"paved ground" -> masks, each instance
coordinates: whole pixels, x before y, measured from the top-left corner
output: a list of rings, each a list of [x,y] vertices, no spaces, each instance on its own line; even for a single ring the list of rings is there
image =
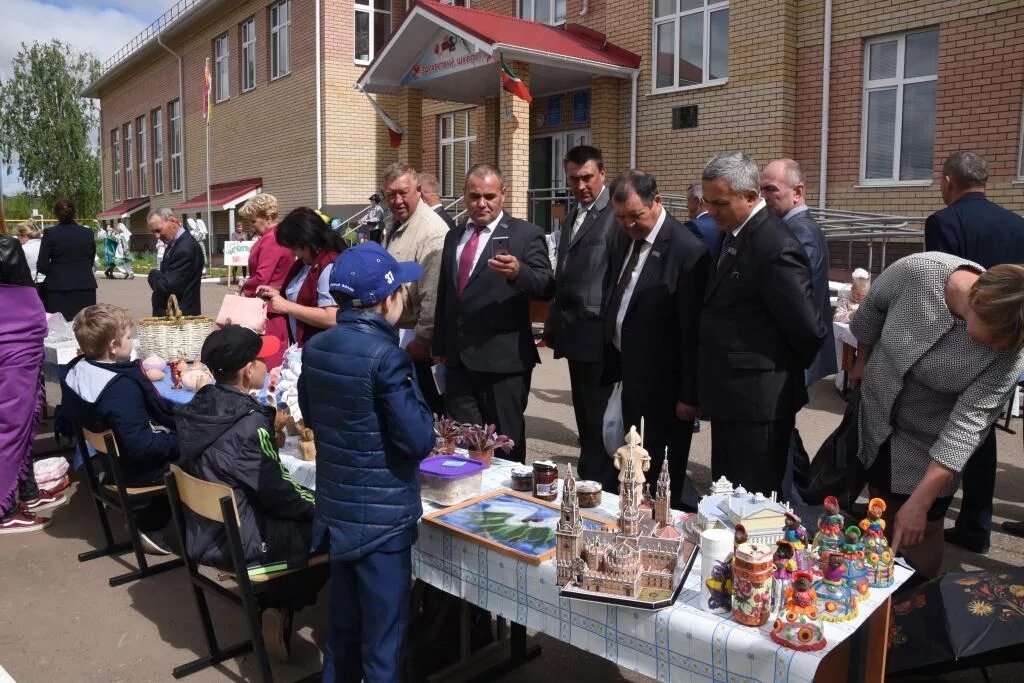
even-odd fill
[[[183,571],[177,570],[118,588],[108,588],[106,578],[125,570],[118,560],[105,558],[79,565],[75,556],[99,543],[100,533],[94,510],[85,495],[74,495],[70,504],[56,511],[53,524],[43,533],[0,537],[0,683],[4,681],[3,668],[18,682],[169,681],[171,668],[195,657],[203,643]],[[576,436],[570,400],[567,366],[542,349],[543,364],[535,371],[527,424],[531,458],[547,457],[566,464],[576,458]],[[543,657],[502,680],[538,682],[574,680],[643,681],[650,680],[542,635]],[[1016,435],[999,432],[1000,467],[995,508],[997,519],[1024,519],[1024,457],[1019,419],[1012,422]],[[319,646],[324,639],[327,614],[322,605],[300,614],[293,665],[274,667],[279,680],[292,681],[319,670]],[[797,424],[811,454],[839,421],[843,404],[827,381],[813,387],[811,405],[800,413]],[[946,568],[951,571],[1020,566],[1024,557],[1019,540],[996,532],[989,555],[981,556],[954,549],[947,551]],[[143,278],[132,281],[100,281],[99,300],[121,304],[140,316],[149,314],[149,291]],[[709,485],[710,441],[707,427],[693,439],[689,471],[699,490]],[[251,679],[255,672],[249,657],[188,678],[196,682]],[[224,625],[222,642],[232,643],[244,636],[244,625],[237,615],[213,600],[215,623]],[[215,314],[226,288],[222,285],[203,285],[203,310]],[[989,672],[993,681],[1024,680],[1024,669],[1002,666]],[[943,677],[947,681],[982,681],[978,671]],[[51,387],[51,404],[60,396]],[[40,449],[51,447],[48,441],[40,441]],[[959,508],[958,498],[950,513]]]

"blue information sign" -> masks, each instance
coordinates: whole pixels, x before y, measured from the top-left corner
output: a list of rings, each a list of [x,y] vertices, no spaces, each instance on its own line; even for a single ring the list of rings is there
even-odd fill
[[[573,94],[571,100],[571,114],[573,123],[585,123],[589,122],[590,91],[580,91]]]
[[[550,127],[554,126],[558,126],[562,124],[562,97],[559,95],[548,97],[547,103],[546,126]]]

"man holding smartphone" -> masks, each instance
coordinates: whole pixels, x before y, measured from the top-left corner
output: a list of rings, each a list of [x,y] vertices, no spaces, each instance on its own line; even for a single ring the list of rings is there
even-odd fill
[[[525,410],[527,404],[533,367],[540,361],[532,335],[529,301],[550,299],[555,285],[542,229],[537,226],[504,213],[505,186],[500,169],[490,164],[477,164],[467,175],[463,193],[470,220],[447,233],[441,260],[433,354],[444,359],[446,368],[445,404],[448,415],[455,421],[478,424],[495,424],[498,432],[507,435],[516,443],[509,458],[525,463]]]

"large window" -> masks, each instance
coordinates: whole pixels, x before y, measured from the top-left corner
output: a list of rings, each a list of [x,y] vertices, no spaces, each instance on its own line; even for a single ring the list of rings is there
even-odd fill
[[[170,151],[170,170],[171,192],[180,192],[182,188],[182,136],[180,100],[175,99],[168,104],[168,131]]]
[[[868,40],[865,45],[863,111],[862,115],[861,178],[867,184],[888,184],[906,182],[930,183],[933,175],[935,112],[938,51],[938,29],[930,29]]]
[[[728,74],[729,9],[727,0],[654,0],[653,50],[654,58],[652,79],[654,90],[669,90],[724,82]]]
[[[228,34],[225,33],[214,39],[215,87],[215,101],[218,102],[228,99],[230,95],[229,78],[229,70],[230,52],[228,38]]]
[[[391,33],[391,0],[355,0],[354,7],[355,37],[355,51],[354,58],[357,63],[369,63],[385,45]]]
[[[152,132],[153,180],[153,194],[158,195],[162,194],[164,190],[163,173],[163,139],[162,110],[159,107],[151,112]]]
[[[467,172],[472,165],[476,137],[472,129],[472,110],[464,110],[439,116],[439,148],[441,193],[443,197],[452,197],[457,194],[463,183]]]
[[[270,78],[274,79],[290,73],[290,0],[285,0],[270,7],[269,14],[270,36]]]
[[[124,159],[125,185],[126,191],[125,195],[128,200],[134,198],[133,173],[133,126],[130,122],[123,125]]]
[[[118,128],[114,128],[111,132],[111,151],[112,173],[112,186],[113,200],[118,203],[121,198],[121,163],[120,144],[119,139],[120,133]]]
[[[241,60],[241,91],[245,92],[254,88],[256,84],[256,36],[254,19],[250,18],[244,21],[240,26]]]
[[[148,160],[148,149],[146,143],[146,119],[144,115],[137,118],[135,123],[136,131],[136,146],[138,161],[138,185],[139,189],[138,196],[144,197],[149,195],[147,166]]]
[[[523,19],[551,25],[565,24],[566,6],[566,0],[518,0],[519,17]]]

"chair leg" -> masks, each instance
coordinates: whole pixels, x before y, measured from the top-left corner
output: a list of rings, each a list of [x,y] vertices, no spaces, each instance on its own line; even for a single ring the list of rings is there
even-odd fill
[[[111,527],[104,502],[94,495],[93,500],[96,506],[99,519],[106,544],[105,547],[82,553],[78,556],[79,561],[83,562],[102,557],[117,554],[122,554],[132,549],[133,545],[129,542],[119,543],[115,543],[112,532]]]
[[[177,558],[154,565],[145,565],[144,567],[112,577],[108,581],[109,585],[113,587],[158,574],[183,566],[184,562],[181,558]]]
[[[269,656],[262,633],[261,615],[254,595],[243,587],[241,591],[242,595],[243,606],[250,631],[251,641],[260,667],[262,680],[266,683],[273,683],[273,676]]]
[[[192,585],[193,593],[202,628],[207,644],[208,655],[179,666],[172,671],[174,678],[182,678],[196,672],[253,650],[253,643],[248,641],[228,647],[222,650],[219,646],[205,594],[201,587],[190,581]]]

